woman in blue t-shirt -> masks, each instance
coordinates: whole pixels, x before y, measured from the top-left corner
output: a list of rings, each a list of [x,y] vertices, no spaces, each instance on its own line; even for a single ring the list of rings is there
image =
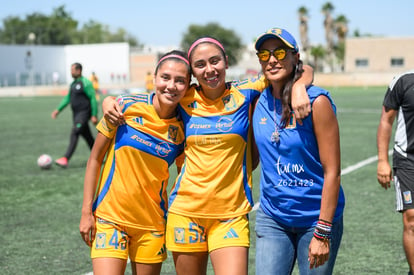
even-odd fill
[[[336,115],[336,108],[328,92],[318,87],[312,86],[307,88],[312,107],[311,115],[301,121],[302,123],[297,122],[290,106],[292,85],[301,75],[303,71],[297,43],[290,33],[283,29],[273,28],[259,37],[255,45],[264,76],[272,84],[262,92],[256,106],[253,117],[253,129],[261,164],[260,193],[260,206],[256,218],[256,274],[291,274],[297,258],[300,274],[332,274],[335,260],[342,236],[343,228],[342,218],[345,198],[340,183],[340,154],[339,131]]]

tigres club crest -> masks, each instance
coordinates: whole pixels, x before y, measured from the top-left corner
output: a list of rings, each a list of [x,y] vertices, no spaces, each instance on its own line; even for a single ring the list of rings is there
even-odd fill
[[[403,193],[404,203],[407,204],[411,204],[412,202],[412,198],[411,193],[410,191],[406,191],[404,192]]]
[[[228,111],[232,110],[236,108],[236,103],[234,98],[232,94],[225,96],[222,100],[226,110]]]
[[[175,227],[174,229],[174,233],[175,243],[185,243],[185,232],[184,228],[179,228]]]
[[[176,142],[178,131],[178,127],[173,125],[169,125],[168,132],[168,138],[173,141]]]

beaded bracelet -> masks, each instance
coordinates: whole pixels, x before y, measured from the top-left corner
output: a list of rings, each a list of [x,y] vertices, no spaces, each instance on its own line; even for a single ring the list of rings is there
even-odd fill
[[[315,228],[314,233],[314,237],[320,240],[328,240],[331,238],[332,224],[333,223],[320,219],[319,219]]]

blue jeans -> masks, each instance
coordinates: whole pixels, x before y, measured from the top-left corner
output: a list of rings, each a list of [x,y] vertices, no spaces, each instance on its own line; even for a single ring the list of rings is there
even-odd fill
[[[342,218],[333,224],[329,259],[324,265],[311,269],[309,267],[308,254],[310,242],[313,236],[314,227],[306,228],[294,228],[286,226],[276,221],[266,214],[259,208],[256,215],[256,275],[268,275],[272,274],[279,275],[291,274],[297,259],[300,275],[308,275],[323,274],[325,275],[332,274],[343,231],[343,220]]]

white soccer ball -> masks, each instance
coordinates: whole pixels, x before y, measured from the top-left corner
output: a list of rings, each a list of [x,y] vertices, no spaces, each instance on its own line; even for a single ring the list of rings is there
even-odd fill
[[[37,160],[37,165],[42,169],[48,169],[52,166],[53,162],[53,160],[51,156],[47,154],[41,154]]]

